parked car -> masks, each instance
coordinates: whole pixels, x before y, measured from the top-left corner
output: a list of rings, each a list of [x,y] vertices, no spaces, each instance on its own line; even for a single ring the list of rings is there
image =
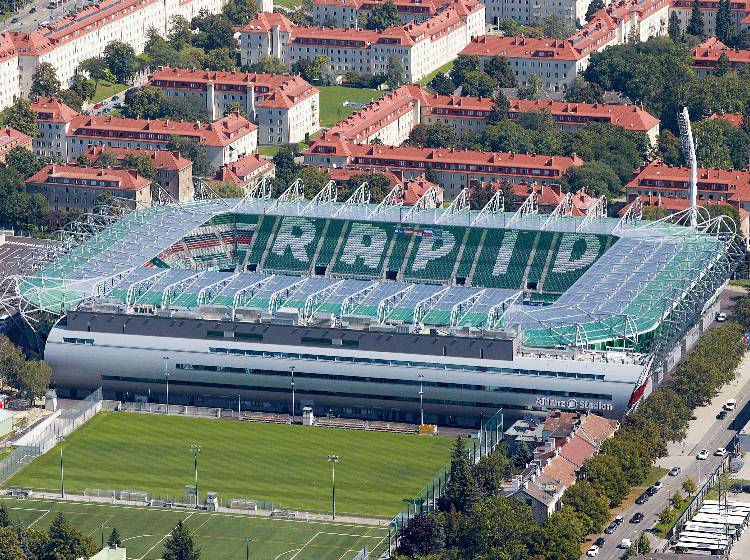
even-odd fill
[[[13,24],[18,23],[19,19],[18,17],[13,17],[15,18],[12,18],[10,23]]]
[[[595,542],[594,544],[599,547],[603,547],[606,542],[606,541],[603,537],[599,537]]]
[[[716,319],[717,322],[725,322],[727,319],[727,315],[725,314],[727,313],[721,312],[717,314]]]
[[[639,505],[643,505],[648,500],[650,496],[649,496],[648,492],[645,492],[639,496],[635,501],[635,503]]]
[[[653,488],[657,491],[661,489],[663,485],[663,483],[659,480],[658,480],[653,484],[652,488]]]
[[[119,95],[116,95],[112,97],[113,102],[114,101],[118,101],[120,99]]]
[[[619,546],[619,548],[628,549],[632,545],[632,541],[628,538],[623,538]]]
[[[619,526],[620,525],[612,521],[605,529],[605,534],[610,534],[614,533]]]
[[[33,7],[31,8],[29,13],[36,13],[37,9],[36,7]]]
[[[699,460],[704,460],[708,459],[709,455],[709,450],[704,448],[698,453],[697,458]]]
[[[598,555],[600,548],[600,547],[595,544],[594,544],[587,550],[586,555],[586,556],[590,557],[594,557]]]
[[[681,470],[681,468],[679,467],[673,467],[668,473],[669,476],[677,476],[680,474]]]
[[[730,399],[725,403],[724,408],[724,409],[728,411],[734,411],[737,405],[737,401],[734,399]]]
[[[722,409],[716,416],[717,419],[722,420],[726,418],[728,414],[728,412],[727,411]]]
[[[637,512],[630,518],[630,523],[638,524],[639,523],[644,520],[644,516],[641,512]]]
[[[727,455],[727,450],[724,448],[720,448],[715,451],[714,455],[723,457]]]
[[[750,484],[743,486],[743,492],[746,493],[750,493]]]

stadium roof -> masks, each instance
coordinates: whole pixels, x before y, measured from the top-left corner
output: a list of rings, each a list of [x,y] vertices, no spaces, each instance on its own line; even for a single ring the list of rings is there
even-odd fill
[[[158,206],[129,214],[32,276],[18,277],[17,287],[26,311],[37,309],[57,313],[93,298],[109,297],[127,305],[153,305],[158,308],[193,310],[200,306],[228,308],[234,314],[249,311],[270,314],[293,311],[306,318],[324,315],[341,317],[362,316],[386,324],[409,324],[452,328],[477,327],[488,329],[519,326],[523,329],[525,345],[540,347],[573,346],[602,348],[632,341],[656,329],[685,299],[694,300],[696,290],[702,290],[702,305],[726,279],[730,271],[726,261],[730,246],[725,235],[665,222],[624,221],[618,219],[457,210],[297,200],[249,199],[209,200],[187,204]],[[617,240],[549,306],[521,305],[522,291],[474,286],[456,286],[382,280],[293,275],[267,272],[224,272],[201,269],[200,263],[190,263],[191,269],[152,267],[154,258],[212,219],[227,214],[340,219],[428,226],[472,226],[480,228],[613,235]]]

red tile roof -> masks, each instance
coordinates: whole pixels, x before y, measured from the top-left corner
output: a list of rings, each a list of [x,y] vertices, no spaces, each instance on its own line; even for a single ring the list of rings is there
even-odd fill
[[[55,122],[66,123],[70,122],[80,114],[78,112],[64,104],[60,99],[56,98],[39,97],[36,101],[31,103],[31,108],[37,115],[37,120],[41,120]]]
[[[195,123],[184,121],[134,119],[120,117],[79,115],[72,120],[70,128],[73,135],[80,136],[99,136],[102,131],[108,132],[113,131],[121,133],[142,133],[159,134],[169,136],[175,135],[197,139],[201,144],[209,146],[226,146],[231,144],[239,138],[257,129],[257,126],[238,114],[231,114],[218,120],[208,123]],[[162,139],[150,139],[146,141],[161,142],[168,142],[170,138]]]
[[[134,171],[118,168],[96,168],[73,165],[67,165],[49,164],[25,181],[30,184],[46,184],[52,187],[75,186],[85,186],[110,190],[114,189],[132,191],[136,191],[148,187],[152,182],[148,179],[139,175]],[[95,183],[106,181],[112,184],[102,185],[88,184],[88,180]],[[67,179],[71,182],[63,184],[50,179]]]
[[[714,68],[721,54],[725,54],[733,65],[744,64],[750,64],[750,50],[731,49],[715,37],[711,37],[696,47],[693,52],[693,68]]]
[[[240,31],[242,33],[269,33],[273,27],[279,27],[281,32],[287,33],[291,33],[295,26],[293,22],[283,15],[279,13],[260,12],[256,17],[245,25]]]
[[[222,182],[230,182],[237,185],[242,185],[246,183],[256,175],[260,173],[265,173],[275,168],[275,164],[271,160],[264,159],[255,154],[249,154],[242,157],[236,161],[221,167],[217,172],[215,179]]]
[[[586,435],[598,446],[613,435],[619,427],[619,423],[617,420],[609,419],[603,417],[592,413],[589,413],[584,415],[580,422],[579,429],[582,433]]]
[[[368,171],[358,169],[336,168],[318,166],[318,169],[323,172],[327,173],[331,180],[335,181],[339,185],[347,183],[352,177],[369,173]],[[398,184],[403,184],[402,180],[394,174],[389,172],[380,173],[384,175],[390,180],[389,186],[392,187]]]
[[[178,171],[192,165],[192,161],[183,157],[179,153],[166,150],[150,150],[138,148],[122,148],[112,147],[92,146],[81,155],[88,157],[91,163],[95,163],[101,156],[104,151],[113,152],[116,156],[118,161],[121,162],[129,155],[147,155],[152,161],[156,170],[174,171]]]
[[[608,104],[598,103],[573,103],[543,100],[510,100],[509,115],[537,112],[544,110],[549,111],[556,120],[563,124],[574,124],[573,118],[603,122],[622,127],[626,129],[647,132],[659,125],[660,120],[649,113],[641,107],[634,105]]]
[[[16,47],[9,34],[4,33],[0,33],[0,62],[10,58],[17,57]]]
[[[5,155],[16,147],[28,145],[32,142],[32,137],[29,136],[11,127],[2,127],[0,130],[0,155]]]
[[[406,183],[405,187],[404,202],[405,205],[413,205],[431,188],[435,189],[439,195],[439,200],[442,201],[443,195],[443,189],[439,186],[427,180],[424,174]]]
[[[417,106],[416,100],[413,94],[413,86],[403,86],[378,99],[373,101],[365,107],[342,120],[329,130],[329,134],[337,134],[349,141],[356,142],[363,141],[395,120],[406,114]]]
[[[473,39],[459,54],[466,56],[476,55],[482,57],[502,56],[508,58],[530,59],[561,60],[577,61],[587,56],[588,52],[576,48],[571,41],[558,39],[490,36],[485,35]]]
[[[708,117],[708,120],[721,120],[729,122],[733,127],[740,127],[743,119],[743,115],[739,113],[713,113]]]
[[[198,70],[164,67],[153,73],[149,78],[150,84],[159,87],[173,89],[203,90],[206,84],[237,86],[248,88],[255,88],[255,95],[263,94],[263,98],[257,106],[273,108],[290,107],[319,92],[319,90],[300,77],[296,76],[249,73],[231,71],[214,71]]]

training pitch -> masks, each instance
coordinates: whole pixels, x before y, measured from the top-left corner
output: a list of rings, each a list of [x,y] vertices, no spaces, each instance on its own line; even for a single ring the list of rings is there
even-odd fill
[[[321,521],[285,520],[254,516],[170,510],[131,506],[120,506],[105,504],[0,498],[9,510],[10,516],[27,527],[46,529],[60,510],[72,524],[100,545],[102,532],[106,541],[113,527],[118,529],[129,559],[146,560],[161,559],[164,551],[164,541],[179,519],[185,520],[202,552],[201,560],[245,560],[247,552],[247,538],[251,539],[249,546],[251,560],[349,560],[366,544],[371,551],[380,551],[387,546],[387,529],[383,527],[343,524]]]
[[[335,453],[340,459],[336,466],[336,514],[390,518],[403,508],[403,500],[414,497],[443,465],[449,461],[452,438],[282,425],[119,412],[107,412],[99,414],[72,434],[64,443],[65,489],[70,494],[83,494],[88,489],[147,491],[152,498],[164,497],[177,501],[184,500],[185,486],[194,482],[192,444],[200,444],[198,459],[200,496],[204,499],[206,491],[216,492],[224,504],[234,498],[270,501],[275,507],[314,512],[331,512],[331,465],[327,457]],[[3,485],[56,491],[60,482],[59,446],[32,462]]]

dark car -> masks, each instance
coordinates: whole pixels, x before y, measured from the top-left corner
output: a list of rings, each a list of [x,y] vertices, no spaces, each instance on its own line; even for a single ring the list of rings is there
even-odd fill
[[[743,491],[746,493],[750,493],[750,485],[744,485],[743,487]]]
[[[637,512],[630,518],[630,523],[638,524],[639,523],[644,520],[644,516],[641,512]]]
[[[728,414],[728,412],[727,411],[722,409],[716,416],[716,418],[722,420],[726,418]]]
[[[606,542],[604,538],[603,537],[599,537],[595,542],[594,544],[597,546],[601,547],[604,546],[605,542]]]
[[[635,501],[635,503],[639,505],[643,505],[648,500],[650,496],[649,496],[648,492],[645,492],[639,496]]]
[[[34,13],[38,10],[37,9],[36,7],[33,7],[30,9],[30,13]]]
[[[605,534],[611,534],[615,532],[619,525],[618,523],[613,522],[604,530]]]
[[[658,489],[657,489],[652,486],[646,492],[647,495],[648,493],[648,496],[652,496],[656,494],[658,491]]]
[[[20,20],[16,17],[15,17],[11,19],[11,24],[17,23]]]

